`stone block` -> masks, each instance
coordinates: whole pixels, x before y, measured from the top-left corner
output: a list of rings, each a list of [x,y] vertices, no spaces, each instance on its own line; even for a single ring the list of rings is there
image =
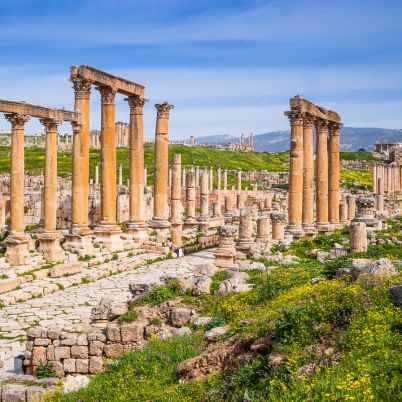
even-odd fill
[[[67,276],[79,273],[84,269],[87,268],[88,264],[84,262],[77,262],[73,263],[69,263],[57,265],[52,268],[49,273],[50,277],[54,278],[58,278]]]
[[[104,347],[104,343],[103,342],[94,340],[95,341],[91,341],[89,345],[89,354],[92,356],[102,356],[103,351]]]
[[[49,345],[48,347],[47,345],[47,360],[55,360],[55,347],[53,345]]]
[[[185,325],[189,323],[192,315],[192,310],[182,307],[171,308],[170,316],[169,318],[171,325],[172,325],[176,327],[180,327]]]
[[[86,346],[72,346],[71,349],[71,357],[73,358],[80,359],[84,359],[88,358],[88,347]]]
[[[61,335],[61,346],[72,346],[77,344],[77,334],[63,333]]]
[[[52,340],[58,340],[62,331],[61,330],[57,328],[53,328],[48,330],[48,338]]]
[[[76,362],[76,372],[78,373],[85,374],[89,372],[89,360],[87,359],[77,359]]]
[[[37,402],[41,400],[40,394],[44,393],[46,390],[47,389],[39,386],[31,386],[26,388],[26,402]]]
[[[111,323],[110,322],[107,326],[106,335],[108,341],[115,342],[119,342],[121,341],[120,328],[117,324]]]
[[[26,400],[26,388],[24,385],[18,384],[4,384],[2,387],[2,394],[1,392],[2,401],[11,402],[25,402]]]
[[[65,359],[63,362],[64,371],[67,373],[75,373],[76,371],[76,360],[74,359]]]
[[[46,348],[42,346],[38,346],[33,348],[33,365],[37,366],[40,365],[45,364],[47,363],[46,352]]]
[[[89,359],[89,373],[93,374],[101,371],[103,366],[103,362],[102,357],[96,356],[91,356]]]
[[[113,344],[109,344],[105,345],[104,349],[104,353],[106,357],[111,358],[116,358],[122,354],[123,352],[123,346],[120,344],[117,343]]]
[[[121,342],[128,342],[141,343],[144,339],[144,324],[138,323],[131,323],[133,324],[128,324],[122,325],[120,329],[121,337]]]
[[[51,364],[54,370],[59,378],[64,377],[65,373],[63,364],[59,361],[49,361],[49,364]]]
[[[87,334],[80,334],[79,336],[78,334],[77,341],[77,345],[80,346],[87,346],[88,344]]]
[[[58,346],[60,347],[55,347],[55,360],[68,359],[70,358],[70,347],[66,346]]]
[[[50,339],[36,338],[34,341],[34,345],[37,346],[48,346],[51,342],[51,340]]]

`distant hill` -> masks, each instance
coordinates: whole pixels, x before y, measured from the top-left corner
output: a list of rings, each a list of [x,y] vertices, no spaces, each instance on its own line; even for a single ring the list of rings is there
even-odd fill
[[[380,142],[389,143],[402,142],[402,129],[365,128],[343,127],[341,133],[341,150],[346,151],[357,150],[361,148],[372,150],[374,144]],[[255,135],[254,145],[256,151],[268,151],[277,152],[289,149],[289,142],[290,130],[286,131],[274,131]],[[206,144],[213,145],[226,143],[229,138],[233,144],[239,138],[226,134],[224,135],[217,135],[198,137],[197,140],[198,144]]]

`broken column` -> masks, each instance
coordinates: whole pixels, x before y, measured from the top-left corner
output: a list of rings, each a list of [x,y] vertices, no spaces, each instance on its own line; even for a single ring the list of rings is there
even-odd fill
[[[356,212],[356,197],[353,195],[349,194],[347,197],[348,213],[348,221],[352,221],[354,219]]]
[[[268,216],[261,216],[257,218],[257,232],[256,239],[261,242],[267,242],[269,239],[269,220]]]
[[[195,213],[195,203],[196,199],[195,180],[195,173],[193,168],[187,172],[187,176],[186,180],[187,184],[186,195],[186,217],[185,224],[190,226],[196,224]]]
[[[271,212],[270,215],[271,220],[272,224],[272,239],[275,240],[283,240],[284,238],[285,232],[286,216],[284,213],[278,212]]]
[[[229,225],[218,226],[219,242],[217,249],[214,254],[216,259],[215,263],[217,267],[224,268],[229,266],[233,264],[236,253],[235,245],[234,241],[237,233],[237,227]]]
[[[350,244],[351,252],[363,252],[367,251],[368,247],[367,234],[366,224],[363,222],[352,222],[349,229],[350,231]]]
[[[243,207],[240,211],[239,234],[239,239],[237,244],[236,249],[244,253],[248,253],[250,249],[254,243],[254,240],[252,236],[253,230],[253,223],[252,214],[251,210],[244,208]]]

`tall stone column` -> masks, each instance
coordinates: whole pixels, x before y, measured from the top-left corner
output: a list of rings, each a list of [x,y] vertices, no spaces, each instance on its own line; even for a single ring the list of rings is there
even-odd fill
[[[147,231],[147,226],[144,220],[144,185],[146,185],[146,167],[144,167],[143,121],[143,106],[147,100],[137,95],[133,95],[126,99],[128,102],[130,109],[129,144],[129,219],[126,223],[126,228],[127,232],[136,241],[141,243],[148,238]]]
[[[115,102],[116,89],[108,86],[97,87],[101,95],[101,137],[101,213],[100,222],[95,229],[97,240],[102,243],[109,251],[115,251],[123,248],[123,243],[120,236],[121,230],[117,223],[116,177],[116,146],[115,123]]]
[[[200,177],[199,170],[199,166],[196,166],[195,169],[195,187],[199,187],[200,183]]]
[[[196,193],[195,186],[195,173],[193,168],[187,172],[187,176],[186,180],[187,184],[186,195],[186,217],[185,224],[190,226],[196,224],[195,213],[195,204],[196,196],[195,191]]]
[[[6,119],[11,123],[12,127],[11,153],[10,196],[10,233],[6,240],[7,250],[6,256],[9,263],[14,266],[23,265],[29,262],[28,238],[24,233],[24,141],[24,125],[29,119],[28,115],[14,113],[5,115]]]
[[[327,132],[328,122],[323,120],[317,120],[316,125],[316,201],[317,229],[320,231],[326,232],[331,230],[328,220],[328,155]]]
[[[372,190],[375,195],[377,192],[377,187],[378,169],[378,165],[373,165],[372,170]]]
[[[237,190],[240,191],[242,190],[242,174],[241,170],[238,170],[237,173]]]
[[[85,236],[89,235],[91,232],[88,226],[88,207],[89,185],[89,150],[90,146],[89,131],[89,120],[90,90],[92,82],[84,78],[74,77],[72,81],[75,92],[75,110],[81,111],[81,125],[73,127],[73,156],[72,179],[72,196],[71,219],[71,226],[70,233],[79,236],[84,236],[84,238],[77,237],[71,241],[76,242],[86,241]]]
[[[168,182],[168,132],[169,112],[174,107],[166,102],[162,104],[156,104],[157,113],[155,137],[154,174],[154,215],[150,224],[152,228],[158,231],[162,234],[166,234],[169,232],[170,224],[168,220],[168,204],[167,200]]]
[[[377,212],[383,212],[384,210],[384,190],[383,185],[382,178],[378,178],[377,180],[377,184],[376,189],[377,187],[377,193],[375,197],[376,201],[376,208]]]
[[[99,183],[99,168],[98,164],[96,164],[95,169],[95,184],[98,185]]]
[[[224,169],[223,174],[223,189],[226,193],[227,189],[227,169]]]
[[[200,178],[200,214],[198,218],[199,224],[199,231],[206,232],[208,228],[209,212],[209,173],[207,169],[202,171]]]
[[[49,262],[56,262],[64,260],[64,254],[60,246],[60,237],[56,229],[57,205],[57,127],[61,122],[50,119],[41,119],[40,121],[45,128],[46,135],[45,156],[44,189],[44,221],[43,230],[38,237],[40,244],[40,251],[42,251],[45,259]]]
[[[347,196],[348,214],[348,220],[351,221],[355,218],[356,212],[356,197],[353,195],[349,195]]]
[[[303,191],[303,119],[300,113],[291,111],[284,114],[289,118],[291,126],[290,153],[290,166],[289,179],[288,202],[288,209],[289,219],[288,230],[297,238],[303,236],[302,224],[302,211],[303,207],[302,203]]]
[[[181,184],[184,189],[186,186],[186,167],[183,166],[182,169],[182,182]]]
[[[181,154],[174,154],[173,157],[172,180],[171,193],[171,217],[172,221],[171,238],[172,245],[177,248],[183,247],[182,240],[182,220],[180,211],[181,203],[181,194],[182,190],[181,185]]]
[[[340,186],[340,129],[342,125],[338,123],[329,123],[329,137],[328,148],[329,154],[328,167],[329,173],[328,177],[329,181],[329,207],[328,216],[330,224],[334,225],[334,228],[340,228],[339,221]]]
[[[314,118],[309,115],[305,115],[303,119],[303,186],[302,209],[302,226],[306,235],[314,235],[317,231],[314,225],[314,153],[313,136]]]
[[[211,167],[209,171],[209,191],[213,191],[213,168]]]

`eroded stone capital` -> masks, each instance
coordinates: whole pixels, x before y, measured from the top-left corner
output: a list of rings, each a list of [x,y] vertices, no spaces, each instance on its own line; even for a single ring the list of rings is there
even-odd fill
[[[44,119],[39,119],[40,123],[45,127],[47,133],[48,132],[55,132],[57,131],[57,127],[63,122],[60,121],[48,118],[42,118]]]
[[[87,97],[89,97],[92,83],[93,82],[85,78],[80,77],[76,77],[71,79],[71,81],[73,84],[73,88],[75,92],[75,96],[78,98]]]
[[[223,225],[218,227],[218,232],[220,237],[225,238],[223,237],[234,238],[238,230],[236,226],[228,225]]]
[[[16,113],[13,113],[9,114],[5,114],[5,118],[11,123],[12,127],[12,129],[23,129],[25,124],[30,118],[30,116],[25,114]]]
[[[115,98],[116,92],[117,94],[117,89],[110,86],[102,86],[95,88],[100,92],[101,96],[101,100],[102,104],[114,104]]]
[[[162,118],[169,119],[169,111],[175,107],[167,102],[165,102],[161,104],[155,104],[155,106],[157,110],[157,118]]]
[[[284,113],[288,118],[290,122],[291,126],[302,126],[303,124],[303,116],[300,112],[296,111],[288,111]]]
[[[286,223],[286,214],[279,212],[271,212],[270,215],[271,221],[277,223]]]
[[[130,107],[130,113],[134,114],[138,114],[142,115],[143,113],[143,107],[145,103],[149,101],[149,100],[138,95],[134,95],[124,99],[128,102],[128,103]]]
[[[313,128],[314,126],[315,121],[315,117],[312,115],[306,113],[306,114],[303,115],[303,127],[306,128]]]
[[[340,134],[340,130],[343,126],[343,124],[341,123],[330,122],[328,125],[330,135],[338,135]]]
[[[328,127],[328,121],[326,120],[320,119],[316,119],[315,124],[316,130],[319,131],[327,131]]]

